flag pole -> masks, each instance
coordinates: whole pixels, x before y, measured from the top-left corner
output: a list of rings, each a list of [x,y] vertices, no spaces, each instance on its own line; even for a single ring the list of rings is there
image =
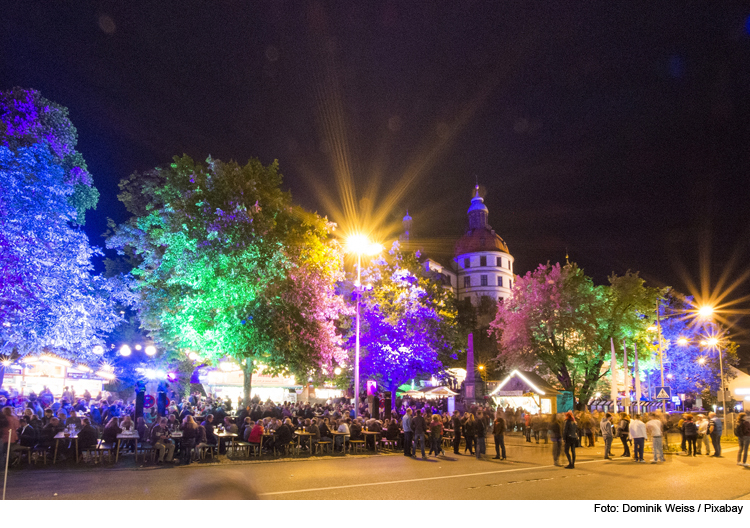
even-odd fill
[[[618,391],[617,390],[617,383],[616,378],[617,372],[617,361],[613,339],[611,336],[611,363],[610,367],[611,375],[611,393],[610,397],[614,405],[614,411],[617,412],[618,411],[617,400]]]
[[[634,379],[636,398],[636,404],[639,405],[641,398],[641,389],[639,368],[637,346],[635,341],[633,345],[634,349]]]
[[[3,497],[2,499],[4,502],[6,493],[7,479],[9,464],[9,457],[11,448],[12,428],[9,428],[8,440],[7,445],[7,450],[5,470],[4,480],[3,493]]]

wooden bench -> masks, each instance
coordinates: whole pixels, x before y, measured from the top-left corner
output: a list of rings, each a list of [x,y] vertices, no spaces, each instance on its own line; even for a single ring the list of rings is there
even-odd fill
[[[351,440],[349,441],[350,447],[350,451],[355,453],[359,450],[364,450],[365,441],[363,440]]]

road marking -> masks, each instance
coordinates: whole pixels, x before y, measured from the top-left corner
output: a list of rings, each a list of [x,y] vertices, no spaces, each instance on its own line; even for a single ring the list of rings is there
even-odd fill
[[[336,486],[285,491],[262,493],[259,496],[265,496],[312,492],[354,488],[418,482],[458,478],[515,472],[546,469],[556,467],[553,465],[490,471],[465,474],[418,478],[392,481],[376,482]],[[578,463],[578,465],[593,463],[600,463],[606,460],[594,460]]]

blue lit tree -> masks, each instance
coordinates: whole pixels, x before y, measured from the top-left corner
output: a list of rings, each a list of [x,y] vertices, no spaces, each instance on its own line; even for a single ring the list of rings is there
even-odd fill
[[[373,260],[370,266],[362,271],[362,283],[366,286],[362,296],[361,313],[361,356],[360,367],[363,378],[374,379],[386,386],[393,394],[392,400],[395,405],[395,391],[402,384],[414,378],[438,376],[442,373],[444,363],[455,356],[456,336],[455,326],[456,312],[451,292],[423,272],[415,253],[401,253],[398,243],[394,244],[387,257],[381,257]],[[349,338],[349,347],[353,352],[355,336]]]
[[[72,359],[87,361],[98,359],[93,353],[94,345],[103,344],[103,336],[113,329],[119,319],[112,307],[111,299],[115,286],[104,278],[94,275],[91,259],[100,252],[92,247],[81,227],[86,209],[95,206],[98,196],[82,158],[75,150],[76,132],[67,117],[67,110],[42,98],[37,91],[16,90],[0,94],[0,174],[2,178],[0,189],[0,356],[15,358],[44,350]]]
[[[681,300],[677,295],[668,295],[664,303],[661,307],[665,384],[671,387],[673,395],[684,394],[695,396],[702,396],[704,400],[715,401],[715,394],[720,388],[720,376],[719,353],[721,353],[726,381],[734,377],[727,366],[738,364],[737,344],[727,339],[726,333],[711,323],[702,321],[692,315],[691,299]],[[660,378],[658,353],[653,362],[655,380]],[[712,336],[720,337],[717,347],[708,346],[707,341]]]

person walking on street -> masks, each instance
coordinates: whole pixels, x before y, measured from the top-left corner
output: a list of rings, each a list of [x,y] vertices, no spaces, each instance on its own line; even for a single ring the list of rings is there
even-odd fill
[[[524,431],[526,438],[526,442],[530,443],[531,441],[531,431],[532,433],[531,424],[531,416],[530,414],[527,410],[524,414]]]
[[[739,449],[738,448],[737,464],[745,467],[749,467],[747,463],[748,449],[750,445],[750,420],[748,420],[746,413],[743,412],[738,414],[734,432],[738,439]]]
[[[576,456],[575,453],[575,449],[578,442],[577,427],[572,411],[568,411],[565,415],[565,420],[563,430],[564,447],[565,453],[569,463],[565,468],[568,469],[574,469]]]
[[[486,453],[486,449],[485,438],[486,432],[485,423],[483,419],[483,415],[480,410],[477,414],[477,419],[475,420],[476,434],[476,446],[475,453],[477,459],[482,459],[482,456]]]
[[[602,435],[603,440],[605,445],[604,450],[604,460],[611,460],[610,454],[612,442],[614,437],[613,433],[613,429],[611,421],[612,414],[608,413],[607,412],[605,418],[601,422],[600,427]]]
[[[649,415],[650,419],[646,424],[647,434],[651,436],[652,441],[653,459],[652,464],[665,461],[663,449],[663,422],[653,413]]]
[[[407,411],[402,420],[402,428],[404,432],[404,456],[412,457],[413,428],[412,409],[408,407]]]
[[[618,435],[623,445],[624,451],[621,457],[630,457],[631,455],[629,447],[629,430],[630,420],[626,412],[620,412],[620,420],[618,424]]]
[[[504,435],[506,424],[502,411],[498,409],[493,426],[493,432],[496,454],[495,459],[506,460],[506,450],[504,442]],[[502,450],[502,458],[500,455]],[[749,436],[747,440],[750,440]]]
[[[723,430],[723,423],[720,418],[718,418],[714,412],[709,412],[709,426],[708,430],[710,435],[714,451],[713,457],[722,458],[721,453],[721,445],[720,441]]]
[[[552,443],[552,448],[553,461],[555,466],[560,466],[559,460],[562,449],[561,450],[562,435],[562,431],[560,423],[558,419],[558,415],[551,415],[548,425],[548,433],[550,440]]]
[[[454,453],[458,455],[460,454],[459,450],[461,441],[461,425],[462,427],[459,411],[454,411],[452,419],[452,426],[454,433],[453,443]]]
[[[645,424],[641,421],[641,417],[638,413],[631,422],[629,428],[629,437],[633,440],[634,456],[635,461],[642,463],[644,462],[644,451],[645,441],[647,434],[647,430]]]

